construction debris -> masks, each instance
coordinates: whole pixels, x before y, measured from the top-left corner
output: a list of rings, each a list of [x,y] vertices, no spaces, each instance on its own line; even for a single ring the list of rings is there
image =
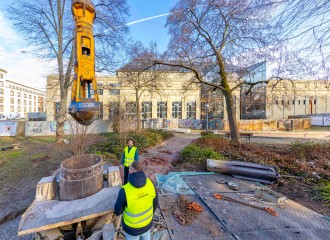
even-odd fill
[[[181,194],[177,200],[179,207],[172,207],[172,213],[175,219],[182,225],[188,225],[192,223],[197,217],[197,215],[203,211],[202,207],[198,204],[194,202],[190,202],[182,195]]]

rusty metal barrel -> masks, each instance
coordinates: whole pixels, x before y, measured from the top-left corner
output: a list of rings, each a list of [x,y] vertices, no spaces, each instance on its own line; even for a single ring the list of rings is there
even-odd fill
[[[61,163],[60,182],[60,200],[63,201],[79,199],[92,195],[96,193],[102,189],[103,185],[103,166],[102,168],[103,161],[101,156],[90,154],[85,154],[72,157],[65,160]]]

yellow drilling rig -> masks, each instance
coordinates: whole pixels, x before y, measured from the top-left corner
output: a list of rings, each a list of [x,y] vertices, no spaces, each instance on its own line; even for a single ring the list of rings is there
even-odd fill
[[[75,22],[75,53],[74,76],[72,87],[71,103],[68,110],[69,114],[79,123],[86,126],[91,124],[98,113],[100,105],[95,76],[95,49],[93,33],[93,22],[96,16],[95,7],[91,0],[72,0],[72,12]]]

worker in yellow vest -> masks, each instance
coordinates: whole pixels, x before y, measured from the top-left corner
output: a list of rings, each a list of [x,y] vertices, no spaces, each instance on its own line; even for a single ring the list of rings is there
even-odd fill
[[[135,161],[138,161],[138,151],[136,147],[134,146],[135,142],[134,139],[130,138],[129,137],[127,144],[129,145],[125,147],[124,152],[122,156],[121,164],[124,166],[124,183],[125,185],[128,181],[129,168],[131,164]]]
[[[122,186],[119,192],[115,205],[114,212],[117,216],[123,213],[122,223],[123,229],[127,240],[150,240],[150,230],[152,226],[152,221],[154,212],[158,206],[158,196],[154,185],[151,180],[147,178],[143,170],[143,165],[139,162],[133,162],[129,169],[130,173],[128,177],[128,183]]]

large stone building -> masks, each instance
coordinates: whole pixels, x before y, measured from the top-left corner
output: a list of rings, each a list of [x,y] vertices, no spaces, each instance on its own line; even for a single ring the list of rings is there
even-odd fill
[[[45,102],[46,104],[45,97],[46,93],[40,90],[8,80],[5,80],[7,71],[0,69],[0,114],[10,117],[10,116],[14,117],[27,118],[27,112],[45,112]]]
[[[146,84],[136,84],[134,77],[122,72],[118,72],[116,76],[109,76],[97,77],[98,91],[101,104],[99,119],[110,119],[118,113],[118,109],[122,109],[125,116],[135,118],[136,112],[136,94],[140,94],[140,99],[141,119],[156,118],[200,119],[200,101],[201,90],[199,84],[190,84],[191,78],[191,74],[183,72],[167,72],[156,77],[153,75],[154,81],[148,84],[146,80],[139,79]],[[59,81],[57,75],[52,75],[47,77],[47,120],[52,121],[55,119],[58,110],[60,99]],[[71,100],[71,89],[69,89],[68,100],[68,106]]]
[[[136,94],[141,95],[140,99],[141,119],[155,118],[178,119],[227,119],[226,106],[223,95],[220,90],[212,91],[207,87],[195,83],[191,85],[192,74],[185,72],[167,70],[156,76],[147,76],[153,80],[151,85],[141,87],[140,81],[145,81],[133,73],[127,72],[118,72],[116,76],[97,77],[98,89],[101,105],[99,119],[110,119],[118,114],[118,108],[124,110],[124,116],[134,118],[136,117]],[[314,80],[272,80],[268,84],[262,83],[255,86],[252,90],[247,92],[248,86],[243,86],[233,91],[237,119],[270,119],[277,120],[297,116],[313,114],[330,113],[330,93],[329,82]],[[47,78],[47,120],[54,120],[59,106],[60,96],[59,85],[57,76],[53,75]],[[248,68],[249,74],[245,77],[255,81],[266,80],[266,66],[264,61]],[[69,105],[71,94],[69,89],[68,100]]]

